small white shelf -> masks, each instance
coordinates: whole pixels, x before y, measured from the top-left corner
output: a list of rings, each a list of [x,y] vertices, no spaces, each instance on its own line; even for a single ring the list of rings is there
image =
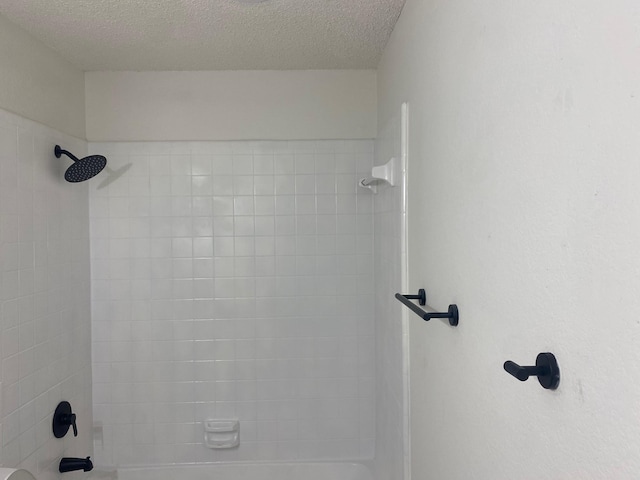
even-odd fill
[[[228,449],[237,447],[240,443],[239,434],[239,419],[209,419],[204,421],[204,442],[206,447],[212,449]]]
[[[391,158],[386,164],[373,167],[370,177],[361,178],[359,181],[359,186],[370,189],[375,195],[377,192],[377,187],[383,184],[387,184],[391,186],[395,186],[395,158]]]

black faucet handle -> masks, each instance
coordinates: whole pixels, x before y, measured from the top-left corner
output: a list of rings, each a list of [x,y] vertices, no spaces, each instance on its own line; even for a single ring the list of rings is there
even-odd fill
[[[76,437],[78,436],[78,432],[76,422],[76,414],[72,412],[71,406],[68,402],[64,401],[58,405],[54,414],[53,423],[53,433],[56,438],[63,438],[67,433],[70,426],[72,426],[74,435]]]
[[[76,437],[78,436],[78,432],[76,422],[76,416],[73,412],[69,414],[62,414],[61,417],[60,421],[63,425],[72,426],[74,435]]]
[[[76,437],[78,436],[78,432],[76,422],[76,416],[73,412],[72,414],[68,416],[70,417],[69,420],[70,424],[73,428],[73,432],[75,438]],[[89,458],[88,456],[87,459]]]

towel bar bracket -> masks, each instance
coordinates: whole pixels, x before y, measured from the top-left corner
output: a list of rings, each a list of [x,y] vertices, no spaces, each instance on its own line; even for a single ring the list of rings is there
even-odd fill
[[[418,303],[423,306],[426,305],[426,293],[424,289],[420,289],[417,295],[405,295],[398,293],[395,294],[395,298],[401,302],[424,320],[428,321],[433,318],[437,318],[448,319],[451,326],[457,326],[459,322],[459,313],[457,305],[453,304],[449,305],[447,312],[427,312],[412,302],[411,300],[418,300]]]
[[[425,289],[419,289],[418,294],[416,295],[402,295],[407,299],[414,300],[418,300],[418,303],[422,306],[426,305],[426,293]]]

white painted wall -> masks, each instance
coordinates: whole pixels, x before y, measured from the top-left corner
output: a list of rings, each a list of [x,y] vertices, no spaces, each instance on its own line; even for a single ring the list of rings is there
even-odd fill
[[[640,4],[634,0],[552,2],[408,0],[381,62],[379,73],[380,125],[384,125],[404,100],[410,102],[409,199],[410,236],[409,261],[411,290],[426,287],[430,304],[441,309],[454,302],[460,306],[461,320],[457,330],[435,320],[427,324],[414,315],[411,324],[412,476],[417,479],[637,479],[640,475],[640,347],[640,255],[639,131],[640,45]],[[563,377],[557,392],[543,390],[534,379],[522,384],[501,370],[506,359],[529,365],[542,350],[556,353]]]
[[[333,70],[329,71],[217,71],[157,72],[90,72],[86,74],[87,137],[91,141],[245,140],[283,140],[373,138],[376,134],[376,72],[372,70]]]
[[[79,138],[85,138],[84,74],[52,50],[4,17],[0,15],[0,108],[4,109]]]

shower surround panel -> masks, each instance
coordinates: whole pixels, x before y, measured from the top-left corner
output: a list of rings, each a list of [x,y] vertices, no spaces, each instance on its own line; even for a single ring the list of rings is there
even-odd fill
[[[111,465],[193,463],[217,461],[367,458],[373,457],[375,423],[373,273],[373,202],[371,192],[357,188],[357,177],[370,171],[373,159],[373,141],[116,143],[90,144],[91,153],[107,155],[110,169],[93,179],[90,187],[95,441],[97,463]],[[204,419],[240,418],[240,447],[232,450],[213,450],[203,447]]]
[[[1,365],[1,466],[26,468],[40,480],[56,480],[62,478],[57,468],[61,456],[91,456],[91,333],[90,314],[89,213],[87,184],[69,184],[64,179],[64,171],[72,161],[54,158],[54,145],[60,144],[79,154],[86,152],[87,143],[0,109],[0,272],[2,284],[0,291]],[[52,436],[52,419],[55,408],[61,400],[69,400],[77,417],[79,436],[67,435],[63,441]]]
[[[408,390],[407,353],[408,334],[405,315],[407,310],[394,297],[395,293],[406,291],[403,267],[406,252],[404,246],[404,198],[406,179],[403,173],[401,116],[399,111],[381,131],[376,143],[376,165],[384,165],[391,157],[396,159],[395,171],[396,187],[383,186],[379,189],[374,201],[375,270],[376,350],[376,400],[376,453],[373,471],[376,480],[408,478],[409,470],[406,466],[408,451],[408,407],[406,403]]]

